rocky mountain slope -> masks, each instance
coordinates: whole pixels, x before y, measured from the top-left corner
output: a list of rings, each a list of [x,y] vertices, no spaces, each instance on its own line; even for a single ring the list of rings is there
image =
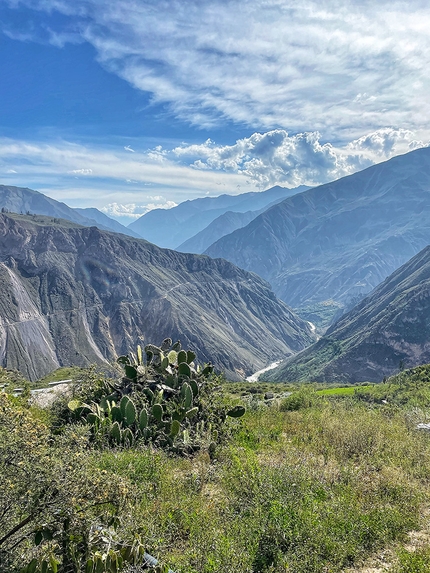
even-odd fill
[[[244,227],[267,209],[285,199],[285,197],[304,190],[309,187],[302,186],[293,190],[284,189],[290,193],[288,195],[283,194],[279,196],[269,204],[257,210],[244,212],[228,211],[219,216],[201,231],[191,237],[175,249],[184,252],[188,252],[202,254],[211,245],[222,237],[233,232],[237,229]],[[261,193],[269,193],[271,190]]]
[[[290,189],[277,186],[262,192],[251,192],[234,196],[225,194],[217,197],[207,197],[186,201],[171,209],[157,209],[150,211],[129,225],[129,228],[136,232],[142,237],[158,246],[176,249],[186,241],[201,231],[213,221],[228,211],[243,213],[249,211],[256,211],[267,207],[273,203],[303,190],[304,186],[294,189]]]
[[[122,233],[138,238],[139,235],[126,227],[108,217],[96,209],[74,209],[39,192],[28,188],[0,185],[0,209],[16,213],[29,213],[45,215],[56,218],[61,218],[85,226],[96,226],[103,230],[108,230]]]
[[[132,230],[106,215],[102,212],[95,208],[73,208],[73,210],[88,219],[92,222],[91,226],[95,225],[103,230],[107,230],[125,234],[135,238],[141,239],[142,237]]]
[[[430,242],[430,148],[423,148],[395,158],[334,182],[295,195],[268,209],[245,227],[223,237],[204,252],[212,257],[222,257],[245,269],[255,272],[270,282],[277,296],[293,307],[297,307],[332,300],[345,304],[355,297],[363,296]]]
[[[354,382],[367,381],[380,382],[384,377],[398,372],[400,367],[408,368],[430,362],[430,247],[427,247],[389,277],[360,303],[333,325],[319,341],[266,375],[265,379],[277,381],[292,380],[341,381]]]
[[[177,251],[201,254],[213,243],[225,235],[245,226],[261,213],[261,210],[257,211],[249,211],[242,213],[232,211],[228,211],[215,219],[206,227],[201,231],[177,247]]]
[[[17,368],[32,380],[62,365],[72,364],[81,365],[109,360],[134,348],[141,335],[148,342],[158,343],[167,335],[180,340],[188,347],[194,348],[202,361],[212,361],[230,377],[236,378],[259,369],[278,358],[299,351],[312,342],[313,336],[307,323],[302,321],[283,303],[277,299],[265,281],[223,260],[214,261],[205,256],[189,255],[161,249],[149,243],[122,235],[102,231],[95,227],[87,228],[45,217],[1,214],[0,222],[0,362],[3,366]]]

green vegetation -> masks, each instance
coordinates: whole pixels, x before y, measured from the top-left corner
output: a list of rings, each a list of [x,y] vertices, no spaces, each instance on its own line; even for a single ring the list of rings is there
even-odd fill
[[[128,565],[143,563],[145,550],[177,573],[294,573],[360,571],[359,564],[388,547],[394,554],[389,573],[423,573],[429,570],[430,544],[425,542],[413,552],[408,549],[408,532],[425,528],[430,504],[430,439],[427,433],[416,430],[416,422],[424,421],[430,401],[426,389],[430,366],[407,371],[379,386],[316,389],[314,385],[297,386],[291,395],[283,396],[287,388],[277,385],[278,395],[264,398],[274,387],[243,383],[231,386],[198,371],[189,354],[173,357],[170,340],[169,349],[147,349],[146,360],[139,355],[121,359],[127,375],[113,382],[90,370],[74,388],[73,400],[102,408],[107,391],[123,393],[111,397],[123,418],[108,422],[130,430],[134,441],[98,437],[94,413],[107,425],[108,413],[66,408],[70,397],[59,401],[45,417],[23,399],[0,393],[0,479],[3,487],[0,502],[0,572],[66,573],[127,571]],[[165,387],[160,401],[153,404],[144,391],[153,382],[167,387],[166,367],[171,369],[173,397]],[[195,432],[192,423],[198,424],[205,416],[222,421],[215,439],[212,425],[210,436]],[[172,436],[173,412],[198,407],[197,415],[179,420],[179,431]],[[239,395],[249,406],[241,419],[225,415]],[[145,429],[152,425],[155,433],[149,440],[139,435],[138,421],[144,407],[148,412]],[[183,432],[187,429],[195,448],[182,448]],[[161,420],[171,428],[159,427],[159,413],[151,411],[155,405],[161,406]],[[191,370],[183,377],[178,365],[186,363]],[[200,390],[195,396],[192,381],[196,382]]]
[[[40,379],[36,382],[32,384],[32,388],[42,388],[47,386],[51,382],[56,382],[64,380],[76,380],[80,376],[85,374],[87,370],[76,366],[71,366],[69,367],[62,367],[47,375]]]
[[[415,551],[411,551],[403,550],[399,551],[398,559],[398,563],[392,567],[389,573],[422,573],[430,570],[430,550],[429,546],[424,548],[421,548]]]
[[[395,406],[423,407],[426,408],[430,406],[430,365],[423,365],[409,370],[403,371],[396,375],[391,377],[383,383],[379,384],[358,387],[356,391],[357,397],[361,400],[370,403],[386,403]]]
[[[317,391],[316,393],[321,396],[350,396],[354,395],[355,391],[355,389],[352,385],[347,387],[341,387],[329,388],[322,390]]]
[[[294,310],[302,319],[313,323],[319,333],[324,333],[331,324],[343,313],[344,309],[343,305],[336,301],[332,300],[327,300],[322,302],[296,308]]]
[[[164,340],[160,348],[151,344],[145,347],[145,360],[141,347],[137,346],[137,353],[119,357],[117,362],[123,366],[125,376],[120,381],[112,383],[102,380],[95,397],[89,404],[75,398],[67,404],[75,420],[85,420],[90,426],[95,441],[117,446],[132,447],[138,441],[166,448],[175,453],[191,453],[200,449],[202,440],[209,443],[209,450],[213,451],[226,417],[239,418],[245,414],[245,408],[240,405],[222,408],[220,403],[215,405],[214,398],[218,384],[211,364],[201,368],[195,366],[196,353],[182,349],[179,341],[174,344],[169,338]]]
[[[20,372],[16,370],[7,369],[0,367],[0,388],[8,392],[12,392],[14,388],[19,387],[24,387],[28,385],[28,381],[24,378]]]

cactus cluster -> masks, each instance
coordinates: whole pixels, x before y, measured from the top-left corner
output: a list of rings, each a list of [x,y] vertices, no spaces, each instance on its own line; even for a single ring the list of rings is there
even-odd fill
[[[124,376],[117,382],[110,385],[108,393],[97,402],[88,404],[73,400],[69,403],[69,407],[78,418],[86,420],[91,426],[96,437],[107,438],[112,445],[130,447],[138,441],[149,443],[180,453],[192,451],[198,448],[195,441],[204,433],[216,441],[218,434],[215,427],[224,421],[227,415],[236,419],[245,413],[244,406],[237,406],[227,411],[218,411],[215,423],[209,422],[201,397],[215,386],[212,378],[213,366],[209,363],[202,368],[196,365],[196,353],[183,350],[179,341],[173,344],[171,339],[167,337],[159,347],[152,344],[146,345],[143,351],[138,345],[136,354],[132,353],[120,357],[116,360],[124,369]]]
[[[139,536],[135,536],[132,543],[116,543],[111,546],[93,551],[79,569],[84,573],[118,573],[125,570],[136,571],[150,570],[154,573],[175,573],[166,566],[161,565],[158,560],[146,552]],[[49,556],[43,556],[35,557],[24,567],[20,571],[20,573],[57,573],[63,570],[61,562],[52,552]],[[107,538],[102,536],[102,540]]]

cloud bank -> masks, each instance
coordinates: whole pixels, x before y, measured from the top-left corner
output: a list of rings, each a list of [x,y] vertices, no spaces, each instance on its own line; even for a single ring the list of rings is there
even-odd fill
[[[387,126],[403,126],[415,131],[423,128],[429,134],[430,120],[421,113],[427,106],[430,81],[428,66],[430,55],[430,5],[422,0],[371,2],[367,0],[326,1],[308,0],[298,3],[291,0],[213,0],[209,2],[194,0],[163,0],[144,2],[137,0],[5,0],[6,4],[15,8],[25,5],[45,14],[59,12],[64,16],[56,29],[43,30],[44,40],[56,46],[82,39],[94,47],[100,64],[138,89],[151,93],[153,102],[167,105],[172,114],[195,125],[207,127],[227,120],[264,131],[286,126],[290,132],[319,131],[328,139],[343,143],[360,135]],[[29,40],[29,30],[22,24],[21,28],[5,30],[10,36]],[[30,31],[35,37],[38,33],[34,27]]]
[[[154,209],[169,209],[178,205],[173,201],[166,201],[164,197],[160,196],[157,196],[156,201],[145,204],[139,204],[133,203],[125,204],[121,204],[114,202],[100,208],[100,210],[109,216],[116,219],[127,219],[134,220],[139,218],[146,213]]]
[[[284,130],[278,129],[263,133],[255,133],[249,137],[238,140],[234,146],[218,146],[209,139],[201,145],[184,145],[175,148],[170,152],[183,161],[188,159],[192,167],[201,170],[219,170],[243,174],[261,189],[278,184],[293,187],[304,184],[313,186],[348,175],[390,157],[427,145],[423,142],[416,140],[412,131],[400,129],[384,128],[353,141],[342,147],[336,147],[330,143],[321,143],[321,136],[318,132],[302,133],[291,136]]]
[[[0,139],[0,171],[4,183],[21,186],[25,185],[41,191],[72,206],[93,206],[118,219],[131,221],[151,209],[171,207],[182,201],[207,195],[236,194],[247,191],[258,191],[277,185],[292,187],[304,184],[313,186],[337,179],[394,156],[430,144],[417,139],[415,133],[409,130],[383,128],[339,146],[322,140],[318,131],[290,135],[282,128],[261,133],[256,132],[246,138],[239,139],[232,146],[218,145],[210,139],[200,144],[183,144],[169,149],[162,146],[141,150],[134,144],[135,152],[131,153],[122,146],[112,147],[85,146],[63,141],[52,144],[5,139]]]

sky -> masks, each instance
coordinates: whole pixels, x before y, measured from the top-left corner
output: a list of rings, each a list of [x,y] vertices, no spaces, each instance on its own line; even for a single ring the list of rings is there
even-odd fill
[[[322,184],[430,143],[430,5],[428,1],[344,0],[307,1],[251,0],[0,0],[0,184],[30,187],[74,207],[95,207],[128,225],[151,208],[169,208],[185,200],[204,196],[260,191],[276,185],[291,187]]]

